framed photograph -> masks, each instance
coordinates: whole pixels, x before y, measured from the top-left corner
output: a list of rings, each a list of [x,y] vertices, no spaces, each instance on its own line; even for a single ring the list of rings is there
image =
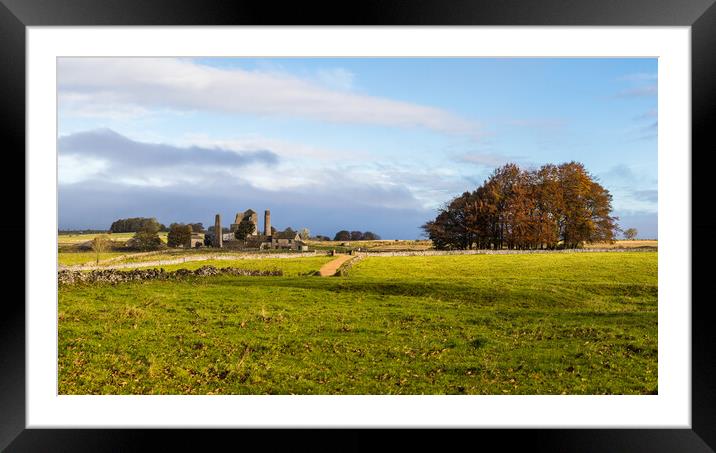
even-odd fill
[[[712,1],[606,4],[542,2],[535,9],[515,1],[441,8],[436,1],[407,6],[394,2],[369,3],[350,17],[317,15],[318,6],[282,9],[196,5],[146,7],[139,2],[46,3],[2,0],[3,104],[7,149],[23,149],[25,176],[25,305],[7,303],[3,324],[0,447],[9,451],[133,449],[151,437],[179,446],[235,441],[234,428],[329,428],[354,450],[368,447],[368,428],[471,428],[497,442],[514,429],[514,448],[610,451],[713,451],[716,441],[716,374],[707,300],[696,291],[705,251],[691,243],[713,232],[705,172],[692,149],[714,147],[709,129],[716,100],[716,9]],[[289,441],[309,444],[308,431],[293,431]]]

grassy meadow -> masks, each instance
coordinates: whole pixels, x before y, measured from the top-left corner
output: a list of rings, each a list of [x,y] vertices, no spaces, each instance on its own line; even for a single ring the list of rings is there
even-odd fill
[[[334,257],[323,255],[295,258],[278,258],[223,260],[208,260],[189,262],[178,264],[155,266],[149,266],[150,268],[159,267],[169,271],[174,271],[178,269],[185,269],[194,270],[204,266],[213,266],[217,268],[228,267],[233,267],[250,270],[270,270],[279,269],[283,271],[284,276],[304,276],[311,275],[320,269],[321,266],[333,260]]]
[[[85,252],[58,252],[58,264],[65,266],[86,265],[95,265],[97,257],[95,253]],[[99,256],[100,263],[105,260],[117,258],[127,254],[120,252],[101,252]]]
[[[344,278],[311,276],[330,256],[186,263],[166,268],[193,268],[206,265],[285,270],[284,277],[191,277],[184,280],[65,286],[59,288],[59,394],[652,394],[657,392],[657,252],[619,252],[562,254],[371,257],[356,263]]]
[[[104,266],[145,262],[152,263],[159,261],[173,260],[185,257],[216,255],[235,255],[238,251],[229,249],[219,249],[203,247],[198,249],[179,249],[172,248],[151,252],[143,252],[117,249],[100,254],[99,266]],[[341,253],[346,253],[355,249],[373,252],[415,251],[432,250],[432,243],[428,240],[376,240],[374,241],[308,241],[310,250],[324,253],[331,250]],[[97,234],[64,234],[58,236],[58,264],[62,266],[95,265],[96,258],[94,253],[77,248],[78,245],[92,240]],[[586,244],[584,248],[627,249],[657,249],[658,243],[654,240],[632,240],[628,241],[615,241],[611,243],[600,243]],[[135,233],[115,233],[110,235],[115,245],[121,248]],[[165,242],[167,233],[159,233],[160,238]],[[267,251],[263,253],[275,253],[275,251]]]
[[[618,240],[608,243],[589,243],[585,244],[585,248],[590,249],[598,248],[601,249],[647,249],[658,248],[658,240]]]
[[[101,235],[97,233],[84,233],[80,234],[62,234],[58,235],[58,245],[71,245],[83,243],[91,240],[95,237]],[[114,241],[121,241],[125,242],[133,237],[136,233],[130,232],[126,233],[113,233],[109,234],[110,239]],[[166,243],[168,232],[159,232],[158,235]]]

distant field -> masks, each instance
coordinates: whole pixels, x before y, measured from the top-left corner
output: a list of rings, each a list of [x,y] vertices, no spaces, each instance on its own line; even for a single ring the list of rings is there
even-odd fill
[[[66,245],[77,244],[89,241],[100,234],[63,234],[58,236],[58,245]],[[114,241],[126,241],[134,236],[135,233],[112,233],[108,236]],[[166,243],[168,232],[161,232],[157,235]]]
[[[212,263],[239,266],[285,266],[285,277],[215,277],[59,288],[59,394],[608,394],[644,394],[657,393],[657,253],[616,253],[402,257],[369,257],[356,264],[346,277],[317,277],[301,275],[317,269],[329,257],[316,257]]]
[[[58,254],[58,263],[61,265],[71,266],[73,265],[94,264],[96,259],[96,254],[92,252],[78,252],[76,253],[60,252]],[[100,254],[100,261],[125,255],[125,253],[119,252],[107,252]]]
[[[185,250],[180,249],[168,250],[150,254],[131,254],[120,260],[114,261],[111,264],[150,262],[168,260],[173,260],[185,257],[189,258],[197,256],[239,256],[245,254],[255,256],[259,253],[263,254],[280,253],[289,253],[291,252],[272,251],[254,252],[243,252],[227,249],[202,248]],[[298,257],[302,255],[299,251],[294,254]]]
[[[622,248],[626,249],[635,248],[654,248],[658,247],[658,240],[621,240],[619,241],[614,241],[614,243],[600,243],[586,244],[584,248],[603,248],[607,249],[614,248]]]

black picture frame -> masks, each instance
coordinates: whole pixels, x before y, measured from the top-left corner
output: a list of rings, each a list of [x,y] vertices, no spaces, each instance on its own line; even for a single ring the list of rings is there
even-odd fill
[[[282,3],[256,2],[141,0],[0,0],[0,115],[5,156],[5,194],[17,194],[19,182],[10,175],[23,178],[25,139],[26,26],[184,25],[189,26],[242,25],[485,25],[614,26],[691,26],[692,101],[692,238],[710,238],[716,230],[716,210],[696,208],[710,205],[709,177],[705,157],[716,148],[713,127],[716,111],[716,0],[512,0],[475,2],[467,0],[364,0],[355,4],[288,2]],[[8,271],[0,319],[0,451],[64,451],[143,450],[151,448],[149,441],[161,441],[163,449],[196,447],[204,450],[246,448],[250,440],[259,440],[272,451],[290,444],[291,449],[334,450],[372,450],[377,443],[367,430],[332,430],[317,436],[308,430],[294,430],[277,435],[263,431],[203,430],[70,429],[66,430],[25,429],[25,309],[19,295],[10,296],[9,284],[22,282],[19,266]],[[596,429],[462,430],[447,434],[413,430],[399,432],[396,440],[403,450],[415,445],[427,446],[429,440],[447,448],[456,440],[467,441],[471,447],[501,445],[501,449],[564,451],[716,451],[716,329],[712,329],[706,288],[708,247],[698,248],[685,243],[692,251],[692,429]],[[21,224],[16,216],[1,228],[8,239],[7,252],[21,257],[19,237],[26,238],[24,216]],[[24,198],[6,197],[5,212],[25,212]]]

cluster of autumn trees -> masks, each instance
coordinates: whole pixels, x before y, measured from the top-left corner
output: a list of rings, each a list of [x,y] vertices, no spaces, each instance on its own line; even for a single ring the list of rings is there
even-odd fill
[[[587,242],[612,241],[619,228],[616,223],[617,218],[610,215],[612,210],[610,193],[592,177],[581,163],[570,162],[559,165],[547,164],[536,170],[530,171],[523,170],[514,164],[507,164],[495,170],[485,183],[472,192],[466,192],[450,201],[435,218],[421,227],[437,249],[537,249],[576,248]]]

